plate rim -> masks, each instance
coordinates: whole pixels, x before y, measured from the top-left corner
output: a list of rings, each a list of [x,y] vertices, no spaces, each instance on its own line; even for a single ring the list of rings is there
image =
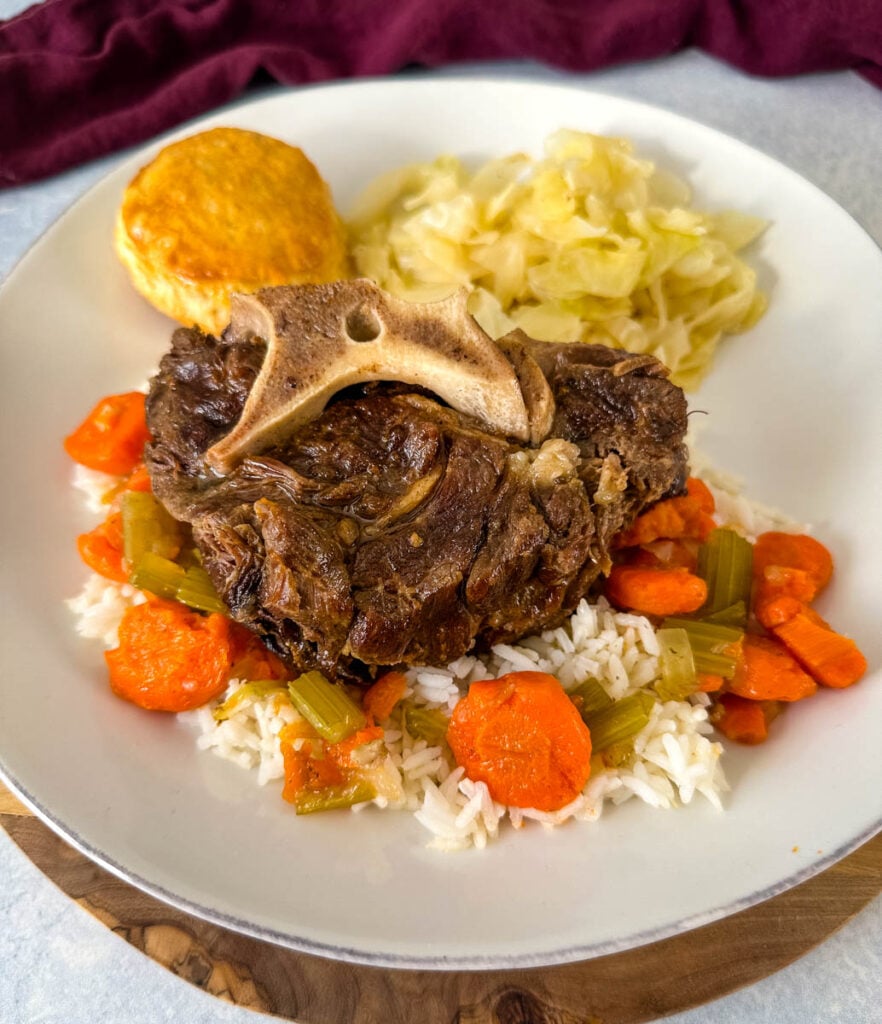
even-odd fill
[[[564,964],[604,956],[665,939],[676,933],[692,930],[761,903],[826,870],[882,830],[882,816],[856,836],[782,880],[742,898],[621,939],[575,946],[538,954],[496,954],[484,957],[432,956],[378,953],[320,942],[283,933],[207,907],[143,878],[82,838],[79,831],[45,808],[10,771],[0,750],[0,778],[53,831],[94,862],[120,878],[163,901],[220,926],[297,951],[353,963],[400,969],[457,970],[508,970]],[[447,86],[472,88],[484,84],[535,91],[563,92],[614,103],[637,111],[661,113],[689,130],[697,128],[751,152],[752,156],[783,169],[813,191],[816,197],[847,218],[872,244],[878,255],[882,255],[882,247],[860,220],[803,173],[732,134],[693,118],[648,102],[601,91],[576,82],[538,81],[512,75],[460,74],[437,77],[430,71],[407,78],[391,76],[276,88],[258,97],[240,98],[132,147],[66,206],[18,258],[0,283],[0,299],[47,239],[78,205],[107,186],[108,181],[170,142],[248,108],[277,103],[312,92],[347,91],[394,87],[431,87],[434,93]]]
[[[877,240],[858,216],[835,199],[810,177],[781,159],[770,155],[731,132],[667,107],[613,92],[606,92],[578,82],[538,80],[511,72],[496,75],[480,72],[470,73],[438,74],[442,69],[421,69],[409,72],[409,76],[387,75],[289,85],[276,84],[257,97],[240,96],[219,107],[195,116],[152,137],[91,161],[113,160],[112,164],[63,208],[51,223],[36,236],[0,280],[0,293],[44,239],[82,201],[128,164],[144,158],[149,151],[168,144],[230,112],[316,91],[350,90],[392,85],[430,85],[434,88],[449,84],[456,86],[471,85],[513,86],[533,90],[555,90],[608,100],[638,109],[659,112],[684,124],[694,126],[751,151],[753,155],[787,170],[852,221],[871,244],[882,253],[882,240]],[[78,169],[74,166],[54,176],[24,183],[13,188],[41,187],[61,175]]]
[[[446,956],[420,957],[406,954],[372,953],[353,947],[333,945],[286,934],[218,911],[172,892],[132,872],[81,838],[75,829],[68,829],[51,815],[8,771],[0,761],[0,781],[50,829],[91,861],[123,881],[169,905],[210,923],[246,936],[301,953],[318,956],[345,963],[397,970],[429,970],[435,972],[453,972],[510,971],[561,966],[618,954],[639,947],[663,941],[680,933],[695,930],[746,910],[794,888],[836,864],[882,831],[882,818],[856,837],[807,865],[793,876],[755,892],[730,904],[724,904],[621,939],[586,945],[569,946],[548,953],[495,955],[483,958]]]

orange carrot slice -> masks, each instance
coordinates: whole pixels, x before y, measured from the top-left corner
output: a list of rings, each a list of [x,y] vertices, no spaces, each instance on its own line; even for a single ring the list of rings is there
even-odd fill
[[[811,595],[793,594],[806,602],[810,601],[829,583],[833,570],[833,559],[828,549],[812,536],[772,531],[759,535],[753,547],[753,572],[755,577],[765,577],[767,568],[774,566],[800,571],[806,574],[815,589]]]
[[[125,490],[147,492],[152,490],[152,481],[146,467],[143,463],[139,463],[134,469],[125,484]]]
[[[363,711],[379,723],[389,717],[395,707],[402,698],[407,688],[407,682],[405,677],[401,672],[391,671],[381,676],[365,692],[363,698]]]
[[[698,691],[708,693],[714,693],[723,689],[727,683],[723,676],[711,673],[698,673],[698,680],[699,682]]]
[[[130,475],[141,460],[144,446],[150,437],[145,418],[145,395],[138,391],[108,396],[99,401],[86,418],[64,441],[64,448],[70,457],[86,467],[113,475]]]
[[[77,548],[84,563],[95,572],[108,579],[123,583],[128,582],[128,570],[124,563],[123,552],[122,518],[120,512],[113,512],[98,526],[90,532],[77,536]]]
[[[723,694],[719,699],[716,712],[712,717],[716,728],[729,739],[743,744],[754,745],[764,742],[768,736],[768,720],[762,703],[731,694]]]
[[[230,662],[229,619],[219,614],[202,616],[175,602],[155,599],[126,609],[119,630],[119,646],[104,653],[110,674],[111,688],[117,695],[148,710],[179,712],[199,707],[221,693],[227,684]]]
[[[707,485],[700,479],[696,477],[689,477],[686,482],[687,493],[691,499],[693,499],[702,511],[708,514],[713,514],[715,511],[715,501],[711,492]]]
[[[508,805],[554,811],[571,802],[583,789],[590,774],[591,743],[589,731],[561,685],[554,677],[536,672],[516,672],[498,679],[472,683],[467,696],[456,705],[447,734],[448,741],[458,764],[464,767],[469,778],[486,783],[493,799]]]
[[[610,601],[620,608],[660,617],[691,613],[701,608],[707,598],[707,586],[704,580],[682,568],[660,569],[623,565],[615,565],[606,580],[605,593]]]
[[[691,538],[704,541],[716,526],[710,514],[713,510],[713,498],[704,484],[696,480],[691,482],[691,491],[682,496],[661,500],[635,519],[629,528],[618,534],[615,540],[615,547],[628,547],[648,544],[660,539],[674,539]]]
[[[772,632],[804,667],[817,682],[831,688],[845,688],[855,683],[865,674],[867,667],[866,659],[853,640],[834,631],[808,608],[804,608],[796,614],[773,628]]]
[[[796,701],[812,695],[817,691],[817,685],[812,677],[807,674],[782,644],[774,640],[748,634],[744,637],[741,656],[736,664],[735,674],[729,686],[730,693],[752,700],[777,700],[789,702]]]

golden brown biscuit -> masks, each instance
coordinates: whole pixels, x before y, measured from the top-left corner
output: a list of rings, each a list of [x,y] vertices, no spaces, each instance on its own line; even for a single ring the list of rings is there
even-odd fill
[[[271,137],[234,128],[217,128],[172,143],[138,173],[126,189],[116,223],[115,246],[137,290],[157,308],[185,325],[198,324],[202,329],[217,335],[229,322],[229,296],[234,291],[249,293],[271,285],[331,282],[349,276],[345,229],[333,205],[329,188],[303,152]]]

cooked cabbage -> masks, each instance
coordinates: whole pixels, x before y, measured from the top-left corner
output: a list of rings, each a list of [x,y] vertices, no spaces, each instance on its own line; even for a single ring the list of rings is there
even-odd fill
[[[761,317],[767,302],[757,287],[755,271],[736,255],[765,229],[765,221],[732,210],[709,215],[689,208],[691,194],[687,184],[635,155],[629,141],[563,129],[546,140],[544,159],[517,154],[490,161],[472,173],[453,155],[402,168],[378,178],[364,191],[350,219],[351,249],[357,270],[394,294],[413,301],[434,301],[461,286],[470,290],[469,309],[489,335],[498,337],[517,326],[534,338],[552,341],[598,341],[638,353],[651,352],[669,366],[675,383],[694,389],[707,371],[720,336],[745,331]]]

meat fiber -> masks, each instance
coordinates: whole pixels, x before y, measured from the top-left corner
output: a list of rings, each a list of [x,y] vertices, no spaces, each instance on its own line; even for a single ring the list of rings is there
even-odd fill
[[[463,654],[561,623],[608,567],[611,538],[652,502],[683,490],[686,473],[686,401],[659,361],[595,345],[537,343],[521,335],[500,345],[534,361],[549,384],[555,405],[550,434],[536,447],[490,433],[484,424],[449,407],[423,388],[392,382],[365,383],[340,392],[322,413],[269,450],[243,458],[227,475],[219,476],[204,463],[205,452],[236,425],[267,350],[261,339],[227,333],[220,339],[180,328],[150,387],[146,410],[153,439],[146,456],[156,495],[177,519],[189,523],[208,572],[235,618],[255,631],[296,669],[318,668],[333,678],[369,678],[375,665],[445,664]]]

